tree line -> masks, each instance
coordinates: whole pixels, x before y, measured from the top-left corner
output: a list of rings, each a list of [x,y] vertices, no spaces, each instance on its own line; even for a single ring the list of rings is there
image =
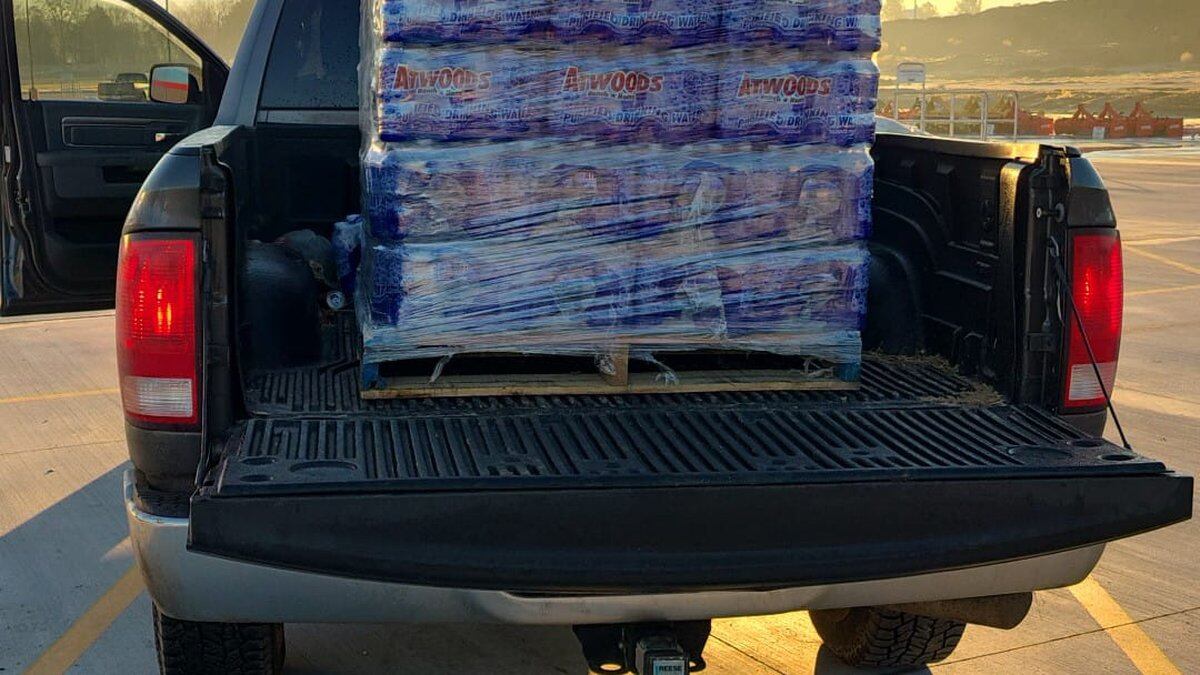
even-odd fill
[[[228,62],[232,62],[256,0],[170,0],[169,9]]]
[[[121,72],[144,72],[154,63],[191,60],[182,56],[177,42],[172,41],[152,22],[141,16],[129,5],[98,0],[14,0],[14,19],[23,78],[28,87],[110,78]],[[255,0],[175,0],[168,4],[170,10],[227,60],[232,60]]]
[[[889,21],[914,18],[919,19],[935,18],[941,15],[937,6],[928,1],[921,2],[910,0],[884,0],[882,11],[882,20]],[[957,0],[952,14],[976,14],[982,11],[982,0]]]
[[[14,20],[23,75],[32,87],[40,83],[71,81],[110,77],[124,71],[145,72],[148,62],[168,62],[177,50],[154,26],[138,18],[125,8],[93,0],[23,0],[14,4],[15,13]]]

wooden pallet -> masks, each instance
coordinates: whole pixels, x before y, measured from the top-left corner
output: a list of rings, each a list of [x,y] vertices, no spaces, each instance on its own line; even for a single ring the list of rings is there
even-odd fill
[[[387,367],[369,366],[364,368],[363,399],[529,395],[558,395],[688,393],[735,391],[850,390],[858,388],[855,377],[857,366],[833,366],[816,370],[798,368],[749,369],[727,368],[674,368],[675,380],[669,380],[658,370],[631,371],[628,347],[613,350],[605,361],[602,372],[593,366],[569,372],[538,372],[539,357],[527,355],[471,355],[461,358],[489,358],[506,360],[506,366],[520,361],[528,365],[529,372],[445,373],[432,382],[428,374],[389,374]]]

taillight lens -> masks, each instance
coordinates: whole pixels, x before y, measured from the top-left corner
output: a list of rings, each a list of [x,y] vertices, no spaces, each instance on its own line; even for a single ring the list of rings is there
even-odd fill
[[[196,302],[197,274],[197,245],[194,239],[165,237],[154,235],[128,235],[122,241],[117,275],[116,306],[117,353],[123,405],[127,419],[140,426],[196,427],[199,420]]]
[[[1069,409],[1099,407],[1106,404],[1104,392],[1112,393],[1117,369],[1123,318],[1123,264],[1119,235],[1116,230],[1075,233],[1071,238],[1071,286],[1075,307],[1083,325],[1104,386],[1101,387],[1078,324],[1073,317],[1068,317],[1069,329],[1063,395],[1064,407]]]

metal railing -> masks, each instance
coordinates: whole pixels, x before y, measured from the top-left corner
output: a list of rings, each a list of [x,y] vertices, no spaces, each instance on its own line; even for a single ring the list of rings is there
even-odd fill
[[[890,117],[902,123],[916,126],[920,131],[942,135],[975,137],[985,141],[998,136],[1015,138],[1019,135],[1020,105],[1019,92],[1009,90],[993,91],[978,89],[903,89],[897,86],[893,92]],[[993,116],[991,112],[994,103],[1001,102],[1009,98],[1012,103],[1012,113],[999,117]],[[914,99],[914,105],[908,109],[917,111],[917,117],[904,117],[900,115],[902,97]],[[962,101],[974,101],[978,108],[964,112],[959,109]],[[945,112],[930,108],[939,105]]]

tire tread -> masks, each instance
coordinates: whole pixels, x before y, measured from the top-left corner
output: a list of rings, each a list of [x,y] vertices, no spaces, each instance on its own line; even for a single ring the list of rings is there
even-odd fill
[[[284,645],[282,624],[250,624],[208,623],[177,620],[163,615],[155,608],[153,613],[155,636],[160,674],[166,675],[207,675],[211,673],[227,673],[231,675],[273,675],[281,671]]]
[[[919,615],[878,607],[861,607],[843,611],[812,611],[813,623],[825,644],[837,657],[851,666],[873,668],[917,667],[948,658],[957,646],[965,629],[965,622]]]

